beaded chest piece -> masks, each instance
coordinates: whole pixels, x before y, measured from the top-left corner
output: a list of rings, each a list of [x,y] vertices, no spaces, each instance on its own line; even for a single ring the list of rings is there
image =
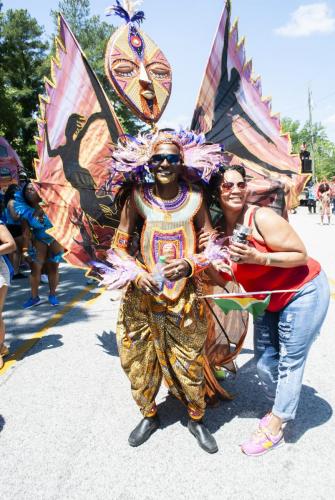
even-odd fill
[[[185,183],[180,183],[178,193],[174,199],[164,200],[155,196],[149,184],[135,190],[133,194],[136,208],[145,221],[141,236],[141,252],[147,269],[152,272],[161,255],[174,259],[179,259],[193,255],[196,250],[196,237],[193,219],[202,204],[202,194],[200,189],[195,186],[191,186]],[[185,288],[187,279],[184,278],[175,282],[165,282],[162,294],[170,300],[176,300]]]

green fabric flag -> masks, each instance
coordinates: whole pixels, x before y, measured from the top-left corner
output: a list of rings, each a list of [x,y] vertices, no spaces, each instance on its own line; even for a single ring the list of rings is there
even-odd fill
[[[269,304],[271,296],[269,293],[263,300],[257,299],[251,296],[250,297],[240,296],[242,297],[235,296],[231,298],[217,298],[213,299],[223,312],[227,314],[230,310],[245,310],[252,314],[255,318],[256,317],[264,312]]]

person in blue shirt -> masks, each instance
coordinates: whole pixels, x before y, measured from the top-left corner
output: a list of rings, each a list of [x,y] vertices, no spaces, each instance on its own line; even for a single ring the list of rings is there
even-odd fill
[[[308,209],[310,214],[314,213],[315,215],[316,211],[316,197],[315,186],[312,184],[307,187],[308,191]]]
[[[23,305],[24,308],[28,308],[38,305],[41,300],[38,294],[42,267],[45,263],[47,264],[50,293],[48,298],[49,302],[52,306],[56,306],[60,303],[56,295],[56,290],[59,279],[58,267],[63,255],[63,249],[55,239],[49,234],[52,224],[40,206],[41,200],[32,183],[28,182],[23,186],[22,190],[15,192],[15,198],[14,209],[21,218],[23,230],[23,256],[30,262],[31,270],[31,296]]]

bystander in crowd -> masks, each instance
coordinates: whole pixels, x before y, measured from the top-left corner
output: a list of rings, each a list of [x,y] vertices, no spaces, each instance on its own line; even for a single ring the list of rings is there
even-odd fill
[[[328,225],[330,225],[331,217],[331,192],[329,183],[324,179],[318,187],[317,197],[320,202],[320,208],[321,224],[324,225],[326,219]]]
[[[316,211],[316,193],[315,184],[314,186],[313,182],[310,182],[307,187],[308,191],[308,195],[307,200],[308,210],[310,214],[314,213],[315,215]]]
[[[7,255],[14,252],[16,247],[14,239],[4,224],[0,221],[0,370],[4,363],[3,359],[8,353],[8,348],[4,345],[5,333],[5,326],[2,314],[5,300],[10,282],[12,267]]]
[[[31,296],[23,305],[24,308],[28,308],[38,305],[41,301],[38,292],[40,281],[42,268],[46,265],[50,292],[48,298],[49,303],[53,306],[57,306],[59,301],[56,295],[56,291],[59,279],[58,267],[63,255],[63,249],[59,244],[47,231],[52,228],[52,224],[40,206],[41,200],[32,183],[28,182],[23,186],[22,190],[16,192],[14,206],[15,210],[21,218],[23,233],[23,256],[27,259],[30,264],[31,270],[30,285],[31,283]]]
[[[212,191],[217,193],[223,217],[218,221],[218,227],[227,236],[231,238],[239,223],[249,230],[248,242],[243,243],[232,240],[229,247],[231,261],[213,261],[213,267],[221,273],[216,279],[218,285],[225,286],[226,281],[238,281],[248,293],[266,289],[278,293],[272,293],[265,312],[257,316],[254,321],[254,344],[258,375],[269,402],[269,411],[259,422],[255,433],[241,445],[242,451],[251,456],[261,455],[283,444],[284,425],[289,421],[294,419],[297,411],[306,361],[313,342],[320,330],[327,312],[330,297],[327,277],[318,262],[308,256],[304,244],[292,227],[286,220],[267,207],[261,208],[247,204],[247,186],[245,169],[240,166],[225,167],[212,181]],[[210,235],[204,233],[200,238],[200,247]]]
[[[21,221],[19,215],[15,212],[14,205],[15,192],[21,188],[16,184],[12,184],[8,186],[8,187],[4,195],[3,205],[3,209],[2,218],[8,230],[12,236],[16,244],[16,249],[9,257],[13,266],[14,272],[13,279],[21,279],[26,277],[20,270],[21,258],[22,253],[23,237]]]

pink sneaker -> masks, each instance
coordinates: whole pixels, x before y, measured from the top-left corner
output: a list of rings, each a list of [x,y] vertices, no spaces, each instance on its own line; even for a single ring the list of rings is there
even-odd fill
[[[275,436],[271,435],[268,430],[264,429],[259,429],[252,435],[250,439],[244,442],[241,446],[242,452],[249,456],[259,456],[264,454],[284,444],[283,432],[281,431]]]
[[[261,419],[260,418],[259,425],[259,429],[262,429],[267,428],[268,425],[271,419],[273,413],[269,412]]]

